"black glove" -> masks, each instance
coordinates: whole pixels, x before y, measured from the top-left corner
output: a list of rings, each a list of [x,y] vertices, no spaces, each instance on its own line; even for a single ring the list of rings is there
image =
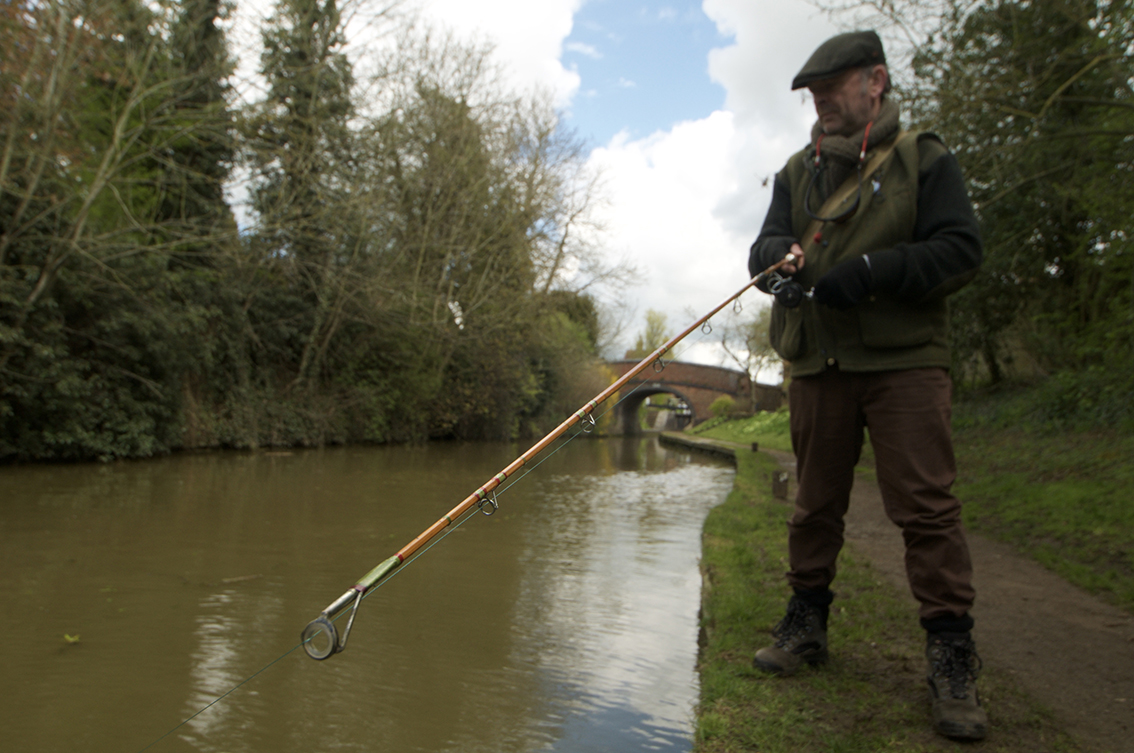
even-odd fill
[[[868,260],[863,256],[840,262],[816,281],[814,292],[814,301],[841,310],[849,309],[859,303],[870,291],[872,275]]]

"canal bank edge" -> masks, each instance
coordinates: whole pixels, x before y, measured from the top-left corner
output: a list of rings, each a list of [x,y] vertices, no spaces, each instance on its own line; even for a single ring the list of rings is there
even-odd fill
[[[664,431],[658,433],[659,442],[678,446],[730,459],[735,463],[737,450],[752,450],[749,445],[721,440],[690,436],[679,432]]]
[[[828,667],[796,679],[796,688],[752,671],[748,658],[780,615],[788,593],[782,575],[786,554],[784,528],[790,505],[772,499],[772,475],[776,468],[794,468],[792,454],[766,450],[758,461],[747,445],[666,432],[660,441],[732,459],[739,468],[733,495],[717,510],[730,506],[728,534],[749,524],[735,517],[752,513],[755,527],[769,528],[755,547],[751,536],[745,545],[764,561],[743,574],[745,591],[762,591],[758,606],[747,605],[732,615],[715,603],[728,599],[720,582],[735,574],[719,573],[719,562],[708,562],[719,543],[707,520],[704,538],[701,659],[702,701],[698,711],[696,751],[752,750],[785,751],[829,750],[834,740],[915,751],[956,750],[956,744],[936,736],[928,729],[921,633],[910,616],[916,608],[905,582],[900,534],[881,511],[879,492],[873,483],[858,483],[848,519],[848,546],[833,622],[841,624],[832,641],[837,653]],[[1087,751],[1121,753],[1134,730],[1127,712],[1134,701],[1134,678],[1123,675],[1122,667],[1134,666],[1134,619],[1071,586],[1037,564],[1001,545],[971,534],[974,557],[986,561],[981,586],[987,597],[977,615],[986,661],[981,690],[995,728],[989,740],[965,749],[1008,751]],[[1091,636],[1107,655],[1130,659],[1108,664],[1087,655],[1089,673],[1070,673],[1036,657],[1050,656],[1047,640],[1066,640],[1069,620],[1090,622]],[[787,730],[774,719],[777,707],[791,719],[813,716],[813,724]],[[1008,598],[1020,576],[1037,586]],[[708,631],[733,634],[723,642],[710,647]],[[1053,615],[1051,600],[1075,605]],[[822,691],[809,693],[800,684],[816,684]],[[1077,703],[1059,703],[1068,692]],[[863,615],[863,606],[882,611]],[[1021,634],[1021,617],[1029,626]],[[874,682],[857,682],[874,675]]]

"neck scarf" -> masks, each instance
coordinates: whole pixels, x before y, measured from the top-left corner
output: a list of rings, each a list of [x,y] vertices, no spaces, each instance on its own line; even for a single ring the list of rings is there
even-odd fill
[[[850,176],[854,174],[858,166],[865,130],[865,126],[849,136],[824,135],[820,122],[816,121],[812,129],[809,161],[813,162],[818,138],[823,135],[820,152],[822,165],[825,169],[816,187],[819,201],[823,201],[841,185]],[[885,98],[870,130],[867,145],[868,151],[894,137],[899,129],[899,107],[892,101]]]

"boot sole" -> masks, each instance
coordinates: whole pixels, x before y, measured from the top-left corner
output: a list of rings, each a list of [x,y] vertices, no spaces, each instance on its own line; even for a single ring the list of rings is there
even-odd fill
[[[987,728],[985,725],[973,724],[966,724],[942,721],[938,721],[935,725],[936,732],[944,736],[953,739],[978,740],[984,739],[987,735]]]
[[[753,662],[754,666],[759,669],[778,676],[792,676],[798,671],[799,665],[790,668],[781,666],[781,665],[755,658]],[[826,663],[828,659],[828,651],[824,649],[815,652],[800,656],[801,664],[805,663],[811,666],[816,666]]]

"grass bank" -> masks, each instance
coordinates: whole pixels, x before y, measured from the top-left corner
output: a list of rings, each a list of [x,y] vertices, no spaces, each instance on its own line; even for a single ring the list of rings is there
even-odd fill
[[[964,503],[965,526],[1007,543],[1078,586],[1134,614],[1134,472],[1134,433],[1121,429],[1061,428],[1029,418],[1035,395],[1027,390],[966,398],[956,404],[954,420],[954,441],[958,464],[958,479],[955,490]]]
[[[733,420],[726,417],[713,418],[687,430],[687,434],[745,444],[756,443],[761,447],[791,452],[791,447],[788,422],[790,417],[785,408],[773,413],[758,413],[754,416]]]
[[[963,745],[940,738],[931,731],[925,681],[924,638],[913,612],[870,566],[846,551],[841,559],[838,593],[831,617],[831,660],[824,668],[808,668],[794,678],[773,678],[751,668],[754,651],[769,640],[770,629],[781,618],[789,593],[782,575],[786,565],[785,522],[791,510],[788,504],[770,499],[770,474],[778,467],[768,455],[741,450],[737,453],[738,477],[729,498],[710,513],[704,528],[701,675],[702,687],[695,750],[701,753],[756,751],[763,753],[873,753],[880,750],[933,751],[1073,752],[1078,750],[1044,711],[1016,688],[1010,677],[989,670],[982,676],[981,688],[995,733],[988,741]]]

